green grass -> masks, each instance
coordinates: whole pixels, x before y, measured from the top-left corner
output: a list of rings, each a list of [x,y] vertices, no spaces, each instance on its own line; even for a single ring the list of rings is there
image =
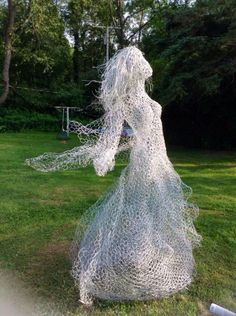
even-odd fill
[[[139,302],[117,303],[100,301],[91,310],[87,310],[77,304],[78,294],[69,273],[70,263],[68,256],[68,250],[78,221],[82,213],[100,197],[110,186],[119,175],[124,165],[118,162],[115,170],[104,177],[97,177],[91,167],[74,171],[67,171],[52,173],[41,173],[31,169],[23,164],[25,159],[42,153],[46,151],[62,151],[72,147],[77,144],[78,140],[74,138],[63,144],[56,140],[54,133],[15,133],[0,134],[0,241],[0,249],[1,269],[12,273],[17,277],[24,281],[25,286],[38,296],[61,306],[67,315],[176,315],[208,315],[207,310],[211,301],[232,310],[236,310],[236,199],[235,195],[236,181],[236,153],[224,152],[197,151],[176,149],[168,152],[170,159],[184,182],[193,187],[192,201],[200,206],[200,215],[195,223],[198,231],[203,237],[202,246],[195,251],[195,255],[197,271],[193,282],[189,289],[168,298],[149,302]]]

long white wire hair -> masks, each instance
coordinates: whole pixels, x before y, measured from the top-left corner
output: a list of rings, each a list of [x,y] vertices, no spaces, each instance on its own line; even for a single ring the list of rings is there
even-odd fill
[[[118,107],[122,106],[124,97],[129,93],[131,89],[135,87],[140,83],[146,80],[151,77],[152,73],[151,67],[144,57],[142,52],[134,46],[130,46],[122,49],[117,52],[105,65],[105,69],[101,77],[102,81],[100,91],[99,100],[103,107],[105,111],[113,111],[118,109]]]

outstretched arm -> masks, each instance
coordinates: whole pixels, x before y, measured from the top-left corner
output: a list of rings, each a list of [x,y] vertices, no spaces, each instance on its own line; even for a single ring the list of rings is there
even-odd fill
[[[91,163],[93,155],[93,148],[90,143],[89,145],[87,145],[76,147],[70,150],[60,153],[48,152],[36,157],[30,158],[25,160],[25,164],[39,171],[44,172],[56,171],[60,170],[77,169],[83,167]]]
[[[25,163],[35,169],[44,172],[72,169],[77,169],[87,165],[93,163],[97,174],[103,176],[110,170],[112,170],[114,166],[114,157],[117,152],[124,119],[120,111],[110,111],[103,117],[103,127],[99,134],[98,140],[91,138],[83,145],[61,153],[44,153],[44,154],[30,159],[26,159]]]
[[[114,168],[115,160],[115,154],[117,153],[123,126],[124,118],[120,109],[115,111],[110,111],[105,115],[105,119],[104,130],[101,134],[96,144],[94,149],[96,153],[96,158],[95,156],[93,160],[93,164],[97,174],[103,177],[106,173]]]

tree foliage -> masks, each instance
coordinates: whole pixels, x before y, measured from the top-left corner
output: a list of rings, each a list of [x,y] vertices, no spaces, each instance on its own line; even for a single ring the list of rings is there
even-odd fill
[[[64,22],[59,13],[56,4],[51,0],[30,0],[26,6],[24,1],[19,1],[17,7],[17,18],[15,29],[15,34],[14,49],[15,53],[12,63],[12,71],[16,74],[15,81],[15,85],[19,82],[31,82],[31,85],[44,87],[48,87],[52,81],[60,83],[67,79],[70,72],[70,47],[64,35]]]
[[[97,66],[104,62],[105,52],[104,39],[105,29],[100,27],[112,26],[110,47],[110,55],[118,49],[131,44],[137,44],[145,51],[146,57],[151,63],[154,70],[152,95],[163,105],[163,117],[166,135],[169,143],[210,148],[231,148],[235,146],[236,124],[235,104],[236,94],[235,78],[236,68],[236,9],[234,0],[198,0],[194,1],[182,0],[102,0],[98,1],[92,0],[15,0],[16,14],[12,37],[12,60],[10,70],[10,94],[4,106],[32,111],[50,113],[54,105],[77,105],[85,109],[92,103],[99,84],[85,85],[90,80],[98,80]],[[0,34],[3,39],[6,32],[7,20],[7,1],[0,1]],[[3,70],[4,52],[4,42],[0,41],[0,65]],[[90,106],[88,111],[84,111],[84,115],[97,116]],[[0,86],[1,93],[4,86]]]
[[[220,0],[212,1],[197,1],[193,6],[173,4],[162,8],[162,12],[153,12],[151,32],[145,35],[144,44],[148,57],[154,65],[154,96],[159,99],[166,108],[164,112],[167,130],[171,140],[175,143],[185,143],[192,146],[211,147],[223,147],[228,148],[232,146],[236,131],[235,123],[236,117],[235,109],[236,83],[234,79],[236,71],[236,8],[231,0],[224,1]],[[219,126],[225,126],[221,130]],[[175,133],[170,131],[174,129]]]

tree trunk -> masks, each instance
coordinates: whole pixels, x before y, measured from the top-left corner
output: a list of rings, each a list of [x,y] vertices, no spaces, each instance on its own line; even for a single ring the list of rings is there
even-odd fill
[[[9,72],[11,60],[12,50],[12,37],[14,24],[15,16],[15,7],[14,0],[8,0],[8,14],[4,43],[4,55],[3,70],[2,74],[3,78],[3,91],[1,96],[0,97],[0,104],[2,104],[6,101],[9,91],[9,85],[10,87],[9,80]]]
[[[74,30],[73,33],[74,39],[74,43],[73,60],[73,78],[75,83],[78,83],[79,79],[79,37],[78,30]]]
[[[142,28],[144,15],[144,11],[141,11],[140,19],[139,24],[138,39],[138,44],[140,44],[141,40],[142,32]]]
[[[123,48],[128,45],[128,43],[125,36],[125,32],[124,27],[125,29],[124,16],[124,1],[122,0],[115,0],[114,2],[115,8],[115,12],[116,16],[113,19],[113,23],[115,27],[118,27],[118,29],[115,29],[116,34],[118,39],[119,47],[119,48]]]

